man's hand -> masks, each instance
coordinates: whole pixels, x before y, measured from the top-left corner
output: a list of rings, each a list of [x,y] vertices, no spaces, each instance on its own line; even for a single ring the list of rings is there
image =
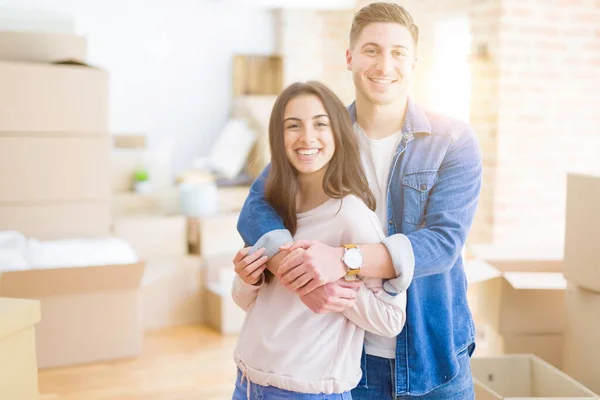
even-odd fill
[[[251,247],[247,247],[240,250],[236,255],[233,260],[235,267],[235,271],[243,281],[251,285],[255,285],[259,283],[266,267],[266,263],[269,257],[262,255],[266,249],[262,248],[250,255],[247,255]]]
[[[322,314],[332,312],[341,312],[348,308],[353,307],[355,303],[358,290],[362,284],[360,280],[354,281],[347,281],[341,279],[321,286],[305,295],[300,297],[301,301],[310,309],[315,313]]]
[[[332,247],[319,242],[311,241],[297,241],[297,242],[280,247],[280,250],[287,250],[291,252],[282,260],[278,270],[278,277],[281,283],[289,289],[296,292],[298,295],[303,296],[328,283],[334,282],[341,278],[346,274],[346,270],[341,260],[343,253],[343,248]]]

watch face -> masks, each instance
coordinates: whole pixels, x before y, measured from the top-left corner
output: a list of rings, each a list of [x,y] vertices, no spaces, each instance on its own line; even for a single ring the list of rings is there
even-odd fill
[[[351,269],[360,269],[363,263],[363,256],[359,249],[353,248],[351,249],[346,250],[345,254],[344,259],[345,264]]]

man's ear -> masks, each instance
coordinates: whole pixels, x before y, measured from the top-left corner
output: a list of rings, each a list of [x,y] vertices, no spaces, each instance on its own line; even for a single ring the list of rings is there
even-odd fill
[[[346,67],[348,71],[349,71],[353,70],[351,69],[352,55],[350,49],[347,49],[346,52]]]

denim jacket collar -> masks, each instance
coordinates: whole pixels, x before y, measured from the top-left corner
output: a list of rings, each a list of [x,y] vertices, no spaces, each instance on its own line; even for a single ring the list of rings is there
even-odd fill
[[[413,135],[419,133],[431,134],[431,125],[423,109],[416,104],[413,99],[409,96],[407,100],[407,106],[405,118],[402,130],[402,134],[411,134]],[[356,110],[356,104],[354,101],[348,108],[351,117],[352,123],[355,123],[357,119]]]

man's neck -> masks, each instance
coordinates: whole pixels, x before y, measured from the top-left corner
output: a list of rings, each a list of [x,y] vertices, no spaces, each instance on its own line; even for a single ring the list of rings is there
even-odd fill
[[[381,139],[389,136],[401,130],[403,126],[407,107],[408,98],[406,97],[392,103],[384,105],[378,105],[374,104],[362,96],[357,93],[356,100],[356,110],[357,122],[365,132],[367,136],[373,139]]]

